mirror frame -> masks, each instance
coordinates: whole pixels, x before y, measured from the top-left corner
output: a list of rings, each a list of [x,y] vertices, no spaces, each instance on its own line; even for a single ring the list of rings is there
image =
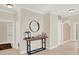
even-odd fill
[[[35,20],[33,20],[29,23],[29,27],[32,32],[37,32],[38,32],[40,28],[40,24]],[[34,22],[36,22],[38,26],[38,29],[35,31],[31,28],[31,24]]]

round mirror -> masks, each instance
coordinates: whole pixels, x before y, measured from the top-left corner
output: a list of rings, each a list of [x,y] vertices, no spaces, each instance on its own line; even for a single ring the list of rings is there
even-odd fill
[[[32,32],[36,32],[39,31],[40,26],[38,22],[36,20],[32,20],[29,24],[29,27]]]

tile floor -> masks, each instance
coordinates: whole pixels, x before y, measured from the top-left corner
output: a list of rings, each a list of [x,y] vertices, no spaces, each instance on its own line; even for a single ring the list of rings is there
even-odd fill
[[[72,42],[65,43],[65,44],[58,47],[52,50],[47,50],[33,54],[36,55],[78,55],[79,53],[78,42],[76,41],[70,41]]]
[[[79,55],[79,53],[78,42],[76,41],[70,41],[72,42],[65,43],[65,44],[58,47],[52,50],[45,50],[31,55]],[[0,55],[20,55],[19,50],[13,49],[8,49],[0,51]],[[26,55],[28,54],[23,54]]]

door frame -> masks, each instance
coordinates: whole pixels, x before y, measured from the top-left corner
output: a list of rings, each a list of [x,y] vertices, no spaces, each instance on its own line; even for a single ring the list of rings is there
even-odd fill
[[[75,22],[73,28],[73,33],[74,31],[73,36],[74,39],[72,40],[77,41],[76,34],[77,34],[76,29],[77,31],[77,24],[79,23]]]
[[[12,38],[12,48],[16,48],[15,41],[16,41],[15,38],[15,21],[11,20],[4,19],[0,19],[0,22],[8,22],[12,23],[12,30],[13,28],[12,35],[13,35]]]

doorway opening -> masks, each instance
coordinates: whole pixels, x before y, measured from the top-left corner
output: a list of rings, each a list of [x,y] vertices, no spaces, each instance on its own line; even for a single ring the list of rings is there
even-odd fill
[[[71,24],[69,21],[67,21],[63,22],[62,26],[63,24],[62,29],[63,29],[62,34],[63,43],[65,43],[71,41],[71,35],[72,37],[71,33],[72,29]]]
[[[8,49],[11,48],[15,48],[15,22],[14,21],[6,20],[0,20],[0,50]]]

